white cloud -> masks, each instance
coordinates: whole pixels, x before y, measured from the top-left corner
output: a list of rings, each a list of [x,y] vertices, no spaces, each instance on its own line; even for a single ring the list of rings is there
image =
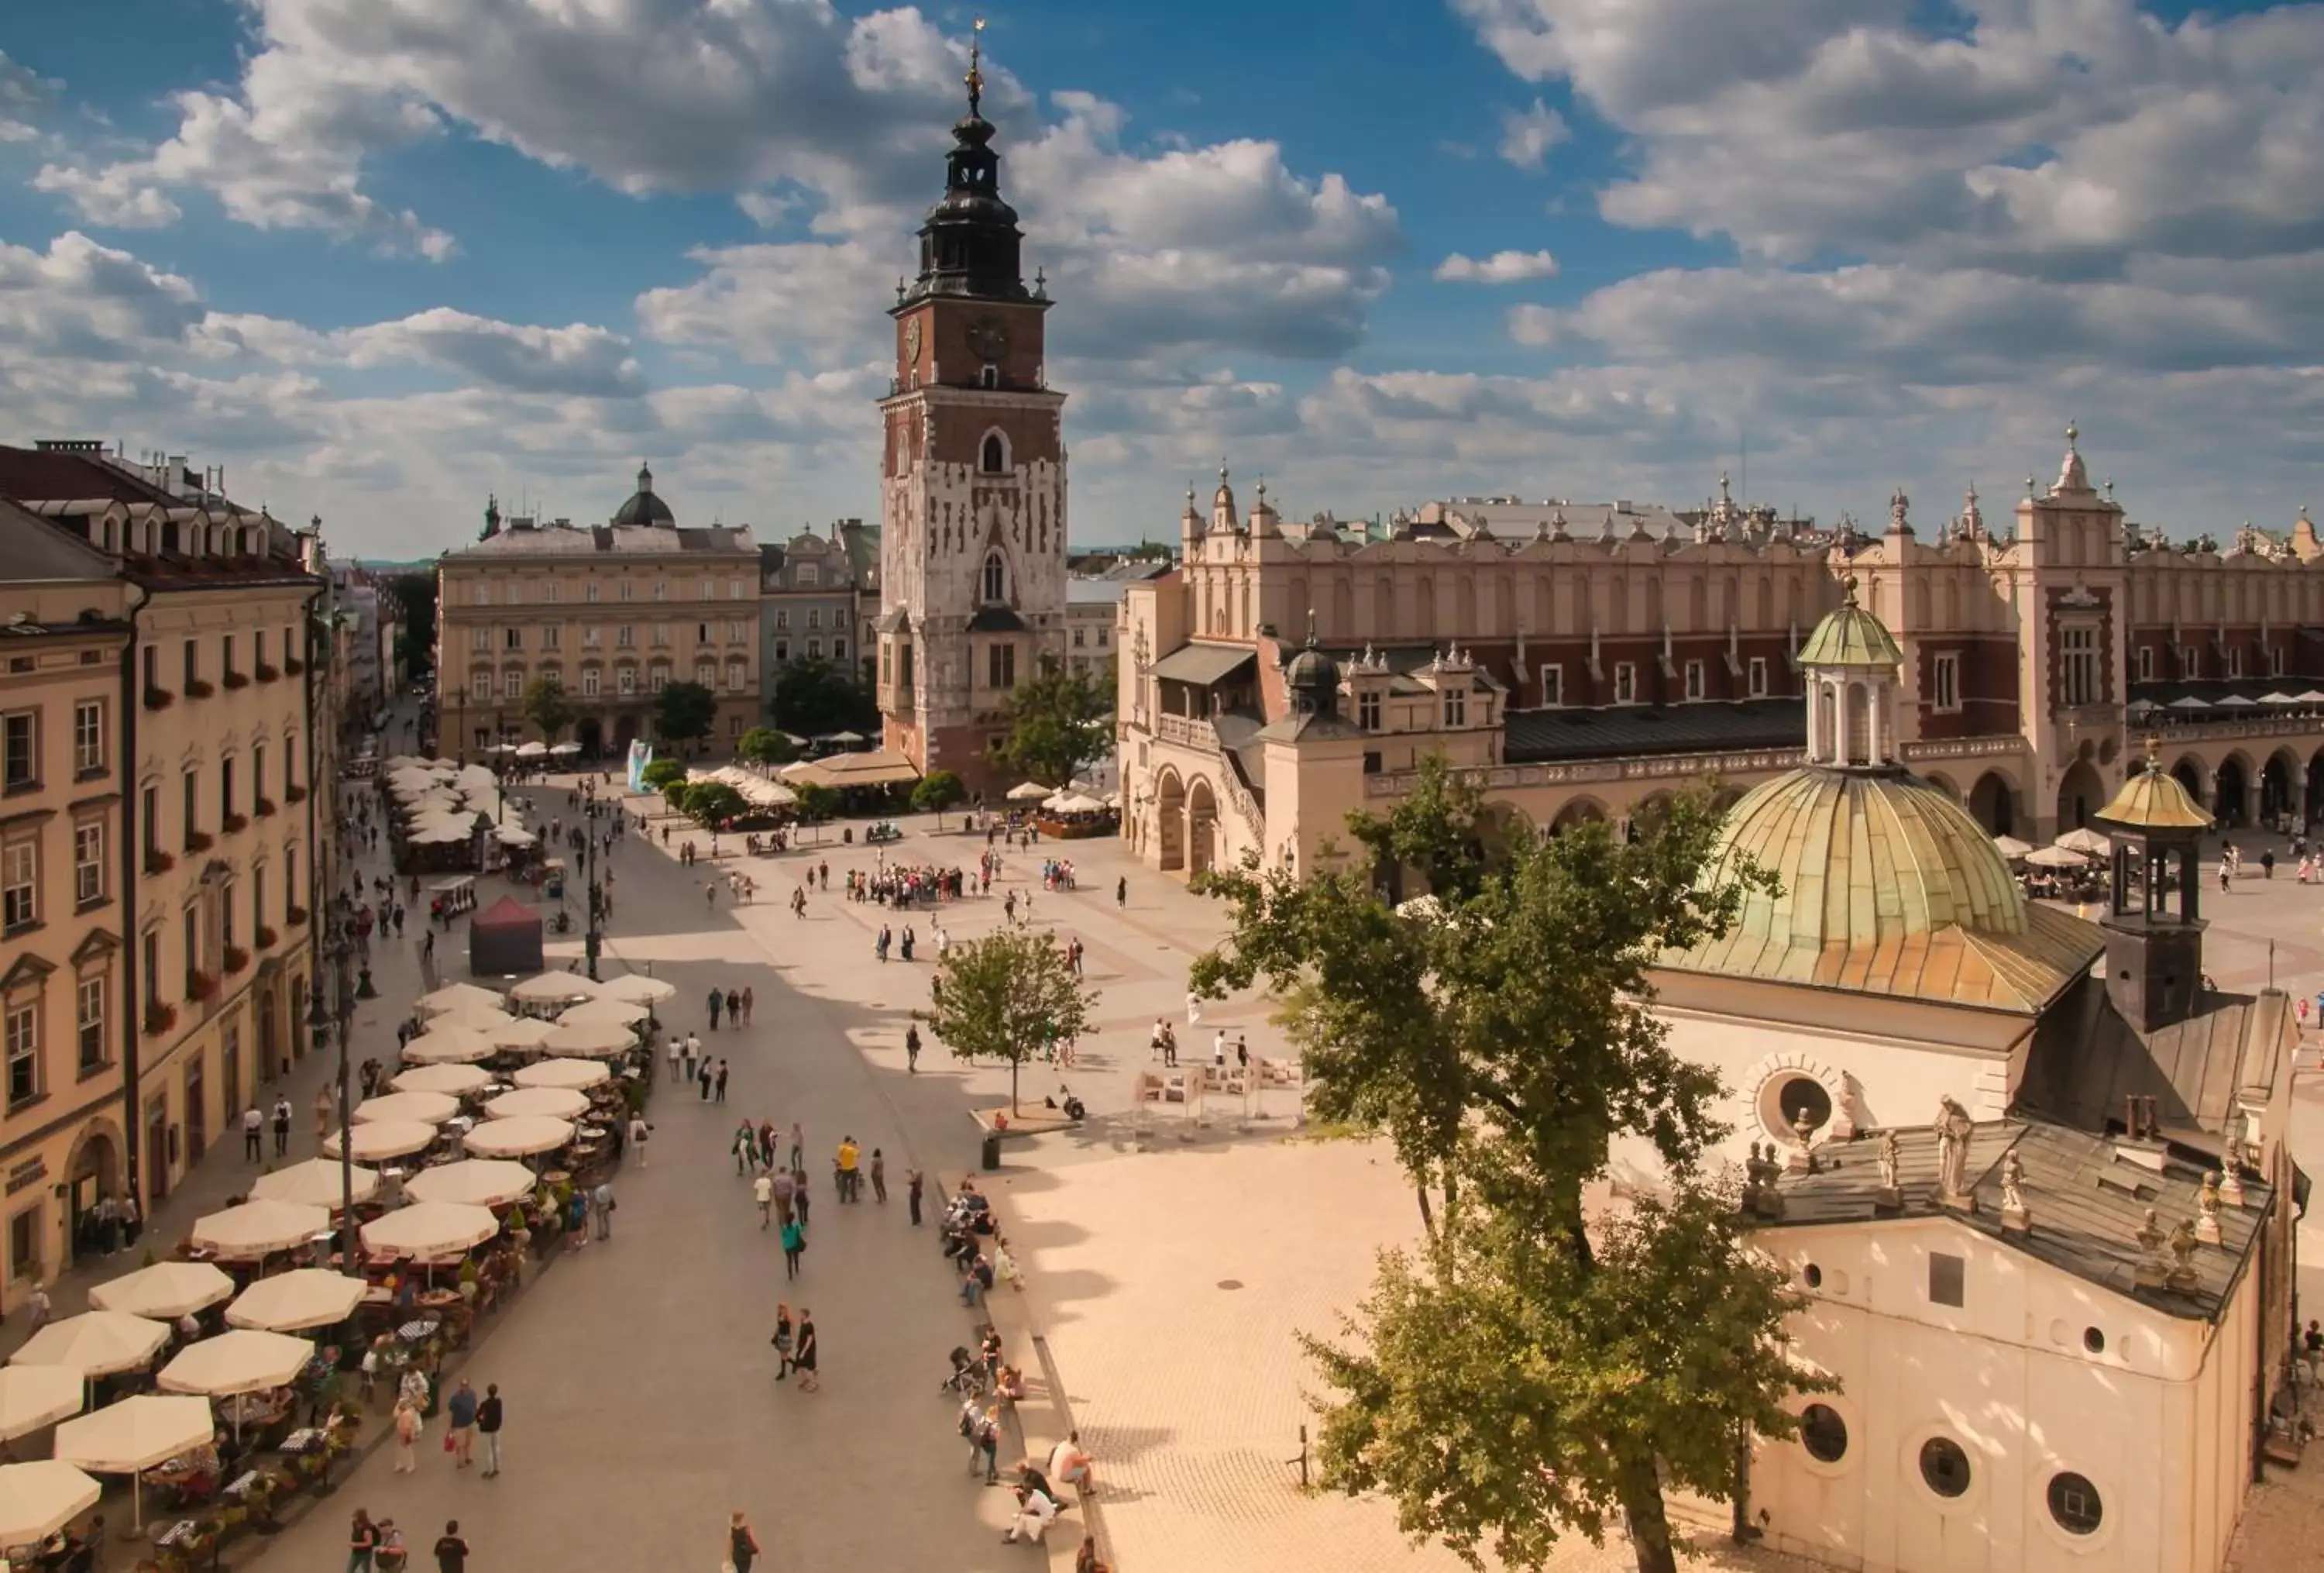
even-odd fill
[[[1438,282],[1506,284],[1554,277],[1560,271],[1555,258],[1546,250],[1528,252],[1505,250],[1478,260],[1458,253],[1449,254],[1434,271],[1434,277]]]
[[[39,134],[35,123],[52,101],[60,84],[45,78],[0,51],[0,143],[31,141]]]
[[[914,266],[908,236],[899,236],[884,247],[867,241],[775,243],[697,249],[687,254],[706,270],[693,283],[649,290],[635,301],[640,331],[648,338],[672,344],[715,347],[748,362],[770,363],[800,358],[881,358],[884,280]]]
[[[1497,151],[1503,160],[1520,170],[1536,171],[1542,169],[1549,151],[1570,138],[1570,131],[1563,118],[1537,97],[1525,110],[1502,109],[1499,114],[1501,134]]]

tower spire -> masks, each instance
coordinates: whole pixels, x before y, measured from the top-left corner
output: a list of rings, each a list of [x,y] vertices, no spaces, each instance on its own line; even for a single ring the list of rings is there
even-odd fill
[[[981,35],[986,25],[985,18],[979,16],[974,19],[973,23],[971,63],[964,80],[968,92],[970,112],[973,116],[981,114],[981,95],[983,83],[981,69]]]

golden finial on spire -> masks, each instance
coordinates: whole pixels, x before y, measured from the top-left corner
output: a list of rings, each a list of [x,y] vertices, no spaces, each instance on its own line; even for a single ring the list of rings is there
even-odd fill
[[[969,94],[969,100],[972,115],[979,114],[982,89],[983,82],[981,71],[981,35],[986,25],[985,18],[980,16],[973,19],[973,27],[971,64],[964,79]]]

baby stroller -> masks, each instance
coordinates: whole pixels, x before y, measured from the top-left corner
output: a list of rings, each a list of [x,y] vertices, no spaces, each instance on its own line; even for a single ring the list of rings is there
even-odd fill
[[[985,1387],[985,1369],[983,1364],[965,1346],[955,1346],[950,1351],[951,1374],[940,1383],[940,1391],[968,1398],[982,1397]]]

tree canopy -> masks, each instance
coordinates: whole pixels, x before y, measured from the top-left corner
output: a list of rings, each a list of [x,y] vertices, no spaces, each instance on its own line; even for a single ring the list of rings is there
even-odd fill
[[[943,812],[964,800],[966,794],[964,784],[956,773],[946,770],[931,770],[914,785],[910,796],[911,806],[918,811],[936,813],[941,828]]]
[[[744,763],[766,765],[779,765],[790,763],[798,754],[786,735],[779,729],[764,726],[754,726],[744,731],[737,743],[736,754]]]
[[[791,787],[795,796],[795,810],[801,821],[817,827],[835,816],[841,806],[841,795],[836,789],[817,782],[801,782]]]
[[[1017,1106],[1019,1074],[1022,1065],[1053,1043],[1086,1034],[1098,995],[1082,984],[1052,934],[1005,928],[981,938],[950,947],[931,986],[931,1007],[919,1017],[962,1060],[999,1059],[1010,1065],[1011,1110]]]
[[[1003,709],[1009,733],[991,747],[991,758],[1001,766],[1049,786],[1064,787],[1082,767],[1111,753],[1114,743],[1111,721],[1112,694],[1092,678],[1068,671],[1053,658],[1044,657],[1038,674],[1010,692]]]
[[[778,674],[769,709],[776,726],[795,735],[815,738],[846,729],[876,736],[881,720],[872,689],[845,670],[818,658],[791,662]]]
[[[1477,791],[1454,780],[1441,759],[1425,763],[1415,791],[1385,818],[1352,817],[1353,852],[1310,871],[1214,873],[1198,883],[1233,909],[1231,937],[1194,967],[1194,987],[1207,995],[1262,983],[1285,1002],[1317,1117],[1383,1133],[1417,1188],[1428,1238],[1417,1253],[1388,1254],[1372,1295],[1335,1341],[1308,1343],[1331,1389],[1319,1450],[1328,1486],[1391,1495],[1407,1534],[1437,1538],[1475,1565],[1485,1549],[1511,1567],[1539,1567],[1561,1531],[1599,1538],[1619,1513],[1642,1573],[1673,1573],[1664,1485],[1728,1497],[1742,1430],[1791,1435],[1790,1396],[1825,1384],[1785,1362],[1778,1336],[1794,1302],[1781,1275],[1749,1251],[1732,1199],[1703,1171],[1702,1156],[1720,1135],[1716,1075],[1670,1050],[1647,972],[1665,946],[1686,947],[1730,927],[1744,890],[1773,883],[1751,867],[1718,888],[1699,884],[1719,821],[1699,792],[1633,841],[1591,824],[1550,837],[1489,831]],[[1609,1158],[1623,1139],[1648,1145],[1665,1168],[1662,1198],[1606,1206]],[[1372,886],[1380,866],[1403,867],[1425,881],[1433,901],[1397,911]]]
[[[667,683],[656,699],[655,730],[658,736],[669,741],[689,741],[707,736],[715,724],[716,708],[715,696],[708,687],[691,681],[674,681]]]
[[[526,687],[521,699],[524,715],[541,733],[543,741],[553,744],[558,741],[562,732],[574,719],[576,709],[559,678],[552,675],[535,677]]]
[[[738,790],[727,782],[706,780],[694,782],[687,785],[679,807],[698,822],[710,828],[719,828],[746,813],[751,805]]]
[[[657,791],[666,791],[672,784],[685,782],[688,773],[683,762],[672,758],[663,757],[655,759],[646,765],[641,773],[641,780],[648,789]]]

